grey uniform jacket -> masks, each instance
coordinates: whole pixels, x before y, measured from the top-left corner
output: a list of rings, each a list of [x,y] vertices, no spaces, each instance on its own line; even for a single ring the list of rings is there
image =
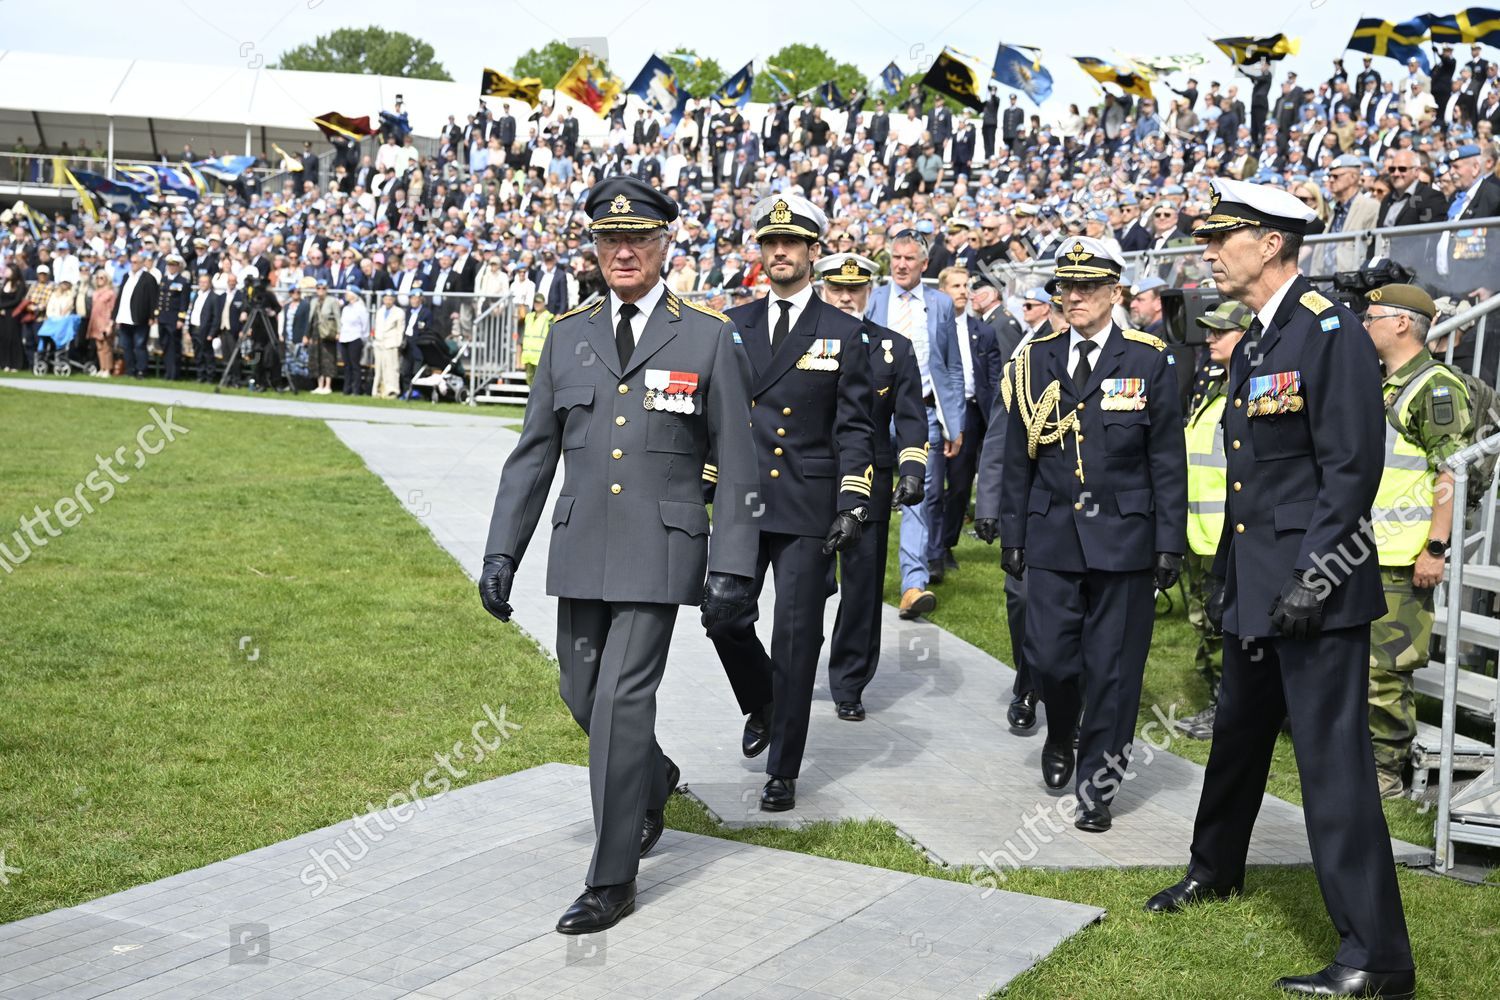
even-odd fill
[[[722,314],[689,306],[668,290],[653,309],[625,371],[620,370],[607,299],[558,318],[542,349],[519,441],[504,465],[485,552],[512,556],[519,567],[545,502],[560,454],[564,461],[564,482],[553,512],[546,592],[557,597],[623,602],[699,604],[707,571],[754,577],[760,526],[749,519],[719,518],[709,540],[709,515],[702,498],[704,476],[723,475],[727,483],[756,483],[760,479],[750,430],[747,375],[734,343],[734,325]],[[695,374],[697,381],[690,414],[645,408],[647,371]],[[705,465],[712,445],[719,457],[720,471]]]

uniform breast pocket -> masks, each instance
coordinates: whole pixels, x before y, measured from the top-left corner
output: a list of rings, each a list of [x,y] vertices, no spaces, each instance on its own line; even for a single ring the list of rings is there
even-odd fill
[[[562,446],[565,450],[583,447],[586,441],[594,399],[594,385],[573,385],[559,387],[554,390],[554,410],[563,422]]]
[[[647,451],[685,454],[692,454],[695,449],[693,426],[690,420],[673,413],[653,411],[646,416],[647,424],[646,445]]]
[[[1305,410],[1302,411],[1251,417],[1248,421],[1257,461],[1269,461],[1310,455],[1312,450],[1310,431]]]
[[[1127,455],[1144,453],[1150,424],[1149,411],[1143,409],[1132,411],[1107,411],[1102,414],[1106,449],[1110,454]]]

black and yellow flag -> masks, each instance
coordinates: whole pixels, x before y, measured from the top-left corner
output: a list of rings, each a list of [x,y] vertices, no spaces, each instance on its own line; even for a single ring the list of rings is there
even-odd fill
[[[516,79],[494,70],[486,68],[482,72],[481,97],[507,98],[520,100],[530,105],[538,105],[543,82],[539,78],[531,77]]]
[[[922,85],[954,99],[964,106],[976,111],[983,110],[983,101],[980,92],[981,82],[977,70],[945,46],[922,79]]]
[[[1246,65],[1257,62],[1263,58],[1274,61],[1299,53],[1300,39],[1289,38],[1284,34],[1279,33],[1272,36],[1258,38],[1239,36],[1213,39],[1213,44],[1226,54],[1235,65]]]
[[[1101,84],[1114,84],[1124,92],[1145,99],[1154,99],[1149,80],[1143,75],[1123,70],[1102,60],[1091,57],[1073,57],[1082,69]]]

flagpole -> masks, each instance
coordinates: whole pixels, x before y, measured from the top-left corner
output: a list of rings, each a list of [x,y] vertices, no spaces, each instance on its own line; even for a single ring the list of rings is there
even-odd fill
[[[107,161],[105,174],[112,179],[114,178],[115,123],[113,116],[108,119],[107,134]]]

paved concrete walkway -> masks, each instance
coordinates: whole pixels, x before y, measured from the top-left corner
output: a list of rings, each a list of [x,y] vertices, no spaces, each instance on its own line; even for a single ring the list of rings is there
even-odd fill
[[[193,998],[416,1000],[639,997],[644,998],[929,1000],[986,997],[1103,913],[1091,907],[944,881],[668,830],[639,873],[637,913],[602,934],[565,939],[552,929],[557,917],[578,893],[594,840],[586,769],[552,763],[422,800],[423,809],[379,813],[360,830],[347,822],[71,908],[0,926],[0,999],[183,1000]]]

